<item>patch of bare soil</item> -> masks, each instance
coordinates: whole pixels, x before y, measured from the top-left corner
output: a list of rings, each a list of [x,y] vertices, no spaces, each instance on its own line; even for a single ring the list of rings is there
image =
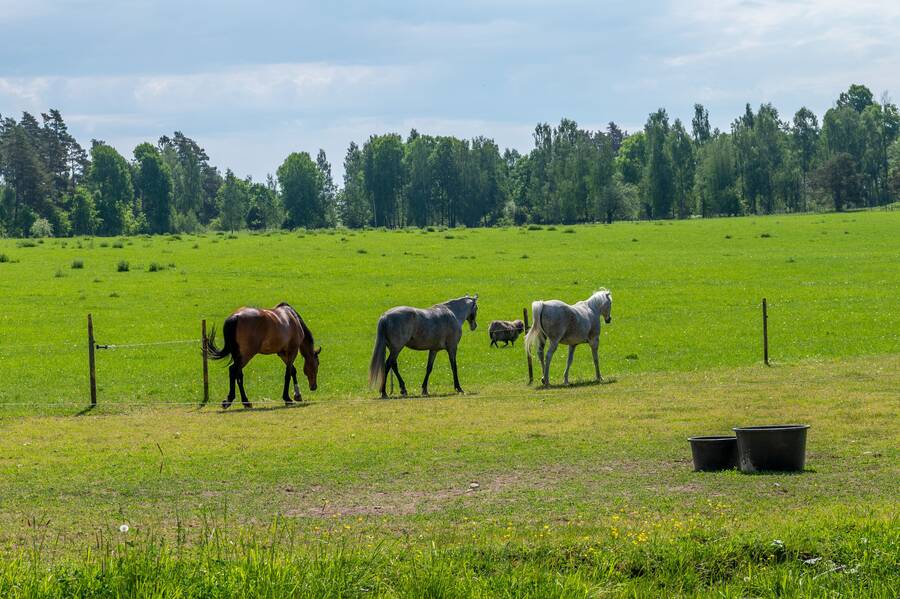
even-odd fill
[[[282,502],[286,504],[282,513],[287,516],[321,518],[352,516],[392,515],[399,516],[430,513],[445,509],[449,504],[460,501],[473,502],[502,500],[503,493],[550,489],[578,479],[589,484],[601,483],[609,474],[635,472],[640,466],[636,463],[622,461],[594,465],[588,468],[570,464],[549,465],[534,469],[487,473],[458,479],[452,486],[428,489],[390,488],[371,486],[328,490],[318,487],[303,489],[284,487]]]

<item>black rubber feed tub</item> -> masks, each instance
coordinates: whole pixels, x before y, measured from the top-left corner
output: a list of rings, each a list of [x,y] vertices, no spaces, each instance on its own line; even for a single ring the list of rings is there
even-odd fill
[[[695,471],[717,471],[737,468],[738,461],[737,438],[732,436],[701,436],[689,438]]]
[[[807,432],[809,425],[789,424],[791,425],[777,425],[738,427],[733,428],[736,434],[741,472],[748,473],[767,471],[803,471],[805,463],[805,453]]]

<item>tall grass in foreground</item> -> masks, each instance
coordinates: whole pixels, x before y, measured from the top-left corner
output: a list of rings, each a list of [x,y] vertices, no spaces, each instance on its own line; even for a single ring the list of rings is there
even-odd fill
[[[101,539],[79,558],[50,563],[38,544],[19,558],[0,563],[0,597],[370,597],[375,596],[436,597],[508,596],[513,597],[576,597],[602,594],[637,596],[818,596],[896,597],[900,591],[898,551],[899,529],[890,522],[844,522],[812,530],[782,530],[777,538],[729,536],[726,531],[700,528],[641,540],[595,539],[504,543],[488,540],[447,549],[433,543],[393,543],[364,548],[351,540],[298,544],[292,529],[276,522],[265,536],[231,533],[206,525],[198,543],[166,543],[156,536],[127,533],[112,541]]]

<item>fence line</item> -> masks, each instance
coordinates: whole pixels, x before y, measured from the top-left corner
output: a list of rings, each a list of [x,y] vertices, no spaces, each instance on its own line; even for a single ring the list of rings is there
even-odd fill
[[[189,339],[187,340],[180,340],[151,342],[137,343],[121,344],[96,344],[96,349],[118,349],[140,347],[156,346],[195,343],[202,343],[195,339]]]
[[[16,344],[12,344],[4,346],[0,346],[0,354],[10,353],[30,350],[43,349],[56,352],[63,350],[81,351],[83,348],[83,343],[66,343],[62,344],[28,344],[24,345]],[[190,339],[186,340],[179,340],[137,343],[111,344],[107,344],[95,343],[95,349],[124,349],[142,347],[172,345],[193,343],[202,344],[200,340],[196,339]]]

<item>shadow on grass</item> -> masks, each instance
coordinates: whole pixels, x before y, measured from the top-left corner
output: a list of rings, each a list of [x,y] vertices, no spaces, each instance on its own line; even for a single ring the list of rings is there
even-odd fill
[[[807,467],[800,471],[789,471],[767,470],[763,470],[752,472],[742,472],[738,469],[737,471],[743,475],[752,477],[759,476],[781,476],[792,477],[801,476],[805,474],[813,474],[818,473],[816,469]]]
[[[428,395],[416,394],[401,395],[399,394],[390,395],[386,398],[376,397],[371,398],[375,401],[392,401],[415,400],[421,400],[438,399],[456,397],[473,396],[478,394],[474,393],[467,393],[446,392],[442,393],[429,393]]]
[[[534,389],[537,391],[546,391],[563,389],[602,386],[614,384],[617,382],[617,378],[613,377],[609,377],[600,381],[592,380],[579,381],[567,384],[561,383],[551,383],[550,385],[544,386],[538,382]]]
[[[240,404],[233,405],[226,409],[220,407],[214,413],[223,415],[234,414],[249,414],[282,410],[289,410],[309,407],[318,402],[308,401],[294,402],[290,404],[278,404],[270,406],[265,406],[261,407],[255,406],[251,408],[245,408]]]
[[[76,413],[75,416],[77,417],[86,415],[90,413],[96,406],[97,405],[89,405]]]

